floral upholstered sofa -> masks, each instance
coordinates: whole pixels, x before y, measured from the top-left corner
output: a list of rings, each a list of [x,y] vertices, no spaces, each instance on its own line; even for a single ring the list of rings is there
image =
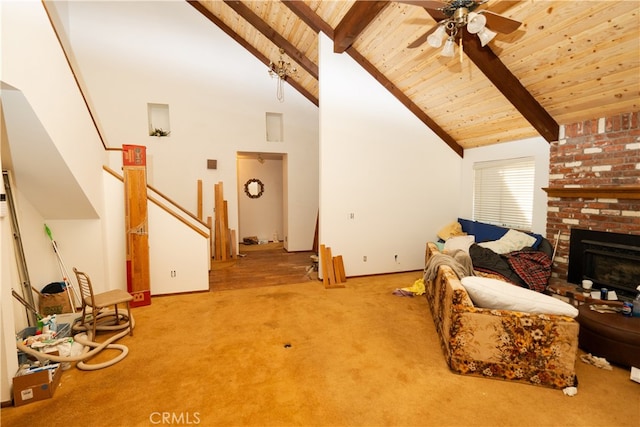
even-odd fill
[[[439,265],[435,279],[425,281],[426,295],[445,357],[450,369],[457,373],[488,378],[494,378],[556,388],[576,387],[577,383],[575,372],[575,364],[577,356],[579,324],[575,319],[564,315],[542,314],[532,314],[524,312],[482,308],[474,306],[471,297],[450,265]],[[440,251],[435,243],[428,242],[424,261]]]

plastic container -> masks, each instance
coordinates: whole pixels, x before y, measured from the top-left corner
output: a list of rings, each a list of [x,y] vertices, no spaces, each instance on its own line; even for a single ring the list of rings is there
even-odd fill
[[[55,339],[61,338],[65,338],[70,336],[71,328],[71,324],[67,323],[61,323],[56,326],[57,332]],[[21,341],[27,338],[27,337],[36,335],[37,327],[27,327],[22,330],[16,334],[16,340]],[[17,351],[19,364],[29,363],[29,360],[35,360],[33,356],[29,356],[25,353],[21,351]]]

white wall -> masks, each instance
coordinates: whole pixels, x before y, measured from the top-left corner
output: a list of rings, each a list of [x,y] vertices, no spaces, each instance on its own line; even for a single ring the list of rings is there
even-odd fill
[[[332,42],[321,34],[320,50],[320,243],[331,247],[333,255],[342,255],[347,276],[417,270],[424,268],[424,251],[426,242],[435,238],[438,230],[458,216],[462,200],[459,196],[461,169],[461,158],[346,54],[334,54]]]
[[[474,177],[473,164],[478,162],[526,157],[533,157],[535,161],[535,171],[534,196],[532,224],[532,231],[546,236],[547,202],[547,194],[541,189],[548,186],[549,178],[549,166],[550,144],[541,137],[536,137],[522,140],[465,150],[462,166],[462,182],[461,195],[463,202],[460,217],[468,219],[473,219],[473,187]]]
[[[318,108],[289,86],[285,84],[285,103],[276,100],[276,81],[270,78],[266,67],[186,2],[69,2],[66,6],[69,37],[81,77],[89,88],[89,95],[109,146],[120,147],[123,143],[147,146],[148,182],[181,205],[195,213],[197,205],[197,180],[203,180],[204,216],[213,216],[214,184],[224,182],[224,198],[228,201],[229,227],[238,231],[238,209],[236,155],[238,151],[289,154],[286,193],[288,197],[287,230],[289,250],[309,250],[312,246],[318,202]],[[148,136],[147,103],[169,104],[171,136],[160,138]],[[284,142],[266,142],[265,112],[283,113]],[[217,170],[206,169],[207,159],[217,159]]]
[[[105,268],[111,272],[109,279],[111,289],[118,289],[127,290],[126,273],[126,269],[122,267],[126,265],[126,246],[125,217],[123,214],[125,207],[124,187],[122,182],[104,171],[103,176],[105,205],[104,220],[105,252],[106,256],[105,263]]]
[[[3,7],[7,13],[2,22],[2,82],[10,85],[23,93],[24,97],[33,108],[40,123],[61,157],[82,188],[83,194],[77,198],[87,197],[93,206],[93,218],[102,206],[102,190],[101,171],[94,168],[95,163],[102,163],[106,157],[90,120],[88,113],[52,28],[40,2],[27,1],[25,2],[5,2]],[[47,168],[47,158],[39,158],[38,151],[44,148],[37,145],[38,141],[24,140],[31,151],[31,161],[41,168]],[[60,99],[65,99],[65,106],[60,106]],[[21,179],[16,172],[16,180]]]
[[[210,260],[208,247],[209,241],[193,230],[174,220],[170,214],[151,201],[148,205],[149,213],[149,245],[151,296],[186,292],[209,291],[209,270]],[[181,248],[189,248],[189,250],[181,250]],[[162,228],[162,232],[157,231]]]

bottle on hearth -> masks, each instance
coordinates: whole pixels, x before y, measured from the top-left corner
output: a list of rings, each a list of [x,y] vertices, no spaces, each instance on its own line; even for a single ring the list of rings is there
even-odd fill
[[[633,302],[633,306],[632,310],[634,318],[635,317],[640,317],[640,285],[635,289],[638,291],[636,297]]]

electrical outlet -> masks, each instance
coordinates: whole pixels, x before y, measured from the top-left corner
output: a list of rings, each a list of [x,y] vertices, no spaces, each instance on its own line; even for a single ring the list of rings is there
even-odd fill
[[[349,219],[353,219],[352,220],[355,218],[355,214],[353,213],[349,213]]]
[[[394,255],[395,262],[398,263],[398,255],[396,255],[398,254]]]
[[[363,262],[367,262],[367,256],[363,256]]]

